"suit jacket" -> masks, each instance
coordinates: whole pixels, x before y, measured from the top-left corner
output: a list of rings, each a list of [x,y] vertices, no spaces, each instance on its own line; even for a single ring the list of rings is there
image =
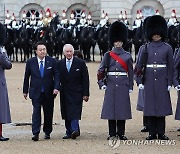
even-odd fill
[[[76,57],[74,57],[72,63],[69,73],[67,70],[66,65],[66,60],[65,58],[63,59],[58,62],[58,68],[60,76],[60,96],[61,114],[63,119],[73,120],[76,119],[81,119],[82,105],[83,100],[83,96],[89,96],[89,77],[88,70],[84,61]]]
[[[12,64],[8,58],[6,53],[1,53],[1,51],[0,52],[0,123],[9,123],[11,122],[11,118],[9,104],[8,94],[6,82],[5,73],[4,74],[5,69],[10,69],[12,68]],[[2,48],[0,48],[0,50],[2,50]]]
[[[43,85],[44,89],[45,95],[49,97],[53,97],[53,90],[55,89],[59,89],[59,74],[57,68],[57,64],[55,59],[48,56],[45,57],[44,75],[42,79],[40,72],[39,67],[38,61],[36,56],[28,60],[26,64],[26,68],[25,71],[23,89],[23,93],[28,93],[29,91],[29,95],[30,99],[37,99],[39,98],[41,93],[42,87]],[[29,83],[29,77],[30,79],[30,86]]]

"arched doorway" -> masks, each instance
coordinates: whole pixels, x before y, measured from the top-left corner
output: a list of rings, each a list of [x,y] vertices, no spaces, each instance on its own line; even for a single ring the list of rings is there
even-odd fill
[[[134,5],[132,8],[132,13],[131,11],[132,16],[131,20],[132,19],[131,23],[133,23],[136,17],[137,10],[141,10],[142,12],[143,17],[147,18],[145,17],[149,16],[154,15],[157,9],[159,11],[160,15],[164,16],[164,9],[162,5],[159,1],[155,0],[138,0]]]
[[[74,4],[70,6],[67,10],[67,17],[69,20],[71,12],[73,9],[75,16],[75,18],[80,19],[81,17],[81,15],[84,9],[86,16],[89,12],[89,9],[86,5],[78,3],[79,4]]]
[[[20,16],[19,14],[21,20],[22,18],[23,13],[25,10],[27,18],[28,19],[30,19],[32,14],[34,14],[36,19],[39,19],[39,15],[42,10],[43,14],[45,14],[44,8],[37,4],[33,3],[29,4],[28,4],[23,7],[20,12]]]

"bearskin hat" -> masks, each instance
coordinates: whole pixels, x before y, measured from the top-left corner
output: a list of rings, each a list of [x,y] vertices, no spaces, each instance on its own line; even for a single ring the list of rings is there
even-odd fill
[[[110,46],[113,46],[114,44],[114,42],[118,41],[122,41],[124,45],[127,41],[128,35],[128,30],[125,24],[119,21],[115,21],[114,24],[113,22],[109,29],[108,36]]]
[[[0,24],[0,46],[3,46],[4,45],[6,33],[4,25],[1,23]]]
[[[160,35],[163,41],[166,39],[168,30],[167,28],[167,24],[166,21],[162,16],[158,15],[153,15],[155,16],[152,16],[148,19],[146,24],[145,27],[145,31],[147,35],[147,37],[149,41],[152,41],[152,36],[155,35]]]
[[[143,31],[146,41],[147,39],[147,35],[145,29],[147,22],[147,20],[152,16],[149,16],[145,18],[143,24]]]

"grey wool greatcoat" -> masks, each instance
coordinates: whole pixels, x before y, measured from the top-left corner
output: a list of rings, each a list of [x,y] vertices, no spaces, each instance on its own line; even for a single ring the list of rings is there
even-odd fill
[[[112,51],[118,55],[127,64],[128,68],[128,75],[120,75],[122,76],[116,75],[108,75],[107,78],[107,87],[105,91],[104,101],[103,104],[101,116],[102,119],[115,120],[123,120],[130,119],[132,118],[130,101],[129,92],[130,89],[133,90],[133,61],[131,55],[128,53],[122,48],[113,48]],[[121,64],[120,64],[112,58],[110,56],[109,63],[109,64],[106,64],[108,60],[109,52],[105,53],[105,54],[103,59],[98,70],[98,72],[104,72],[106,67],[106,65],[108,65],[108,72],[126,72],[126,71],[122,66]],[[99,87],[101,87],[106,84],[105,83],[102,79],[98,81]]]
[[[155,68],[150,67],[146,67],[145,79],[144,84],[144,106],[143,110],[144,116],[153,116],[160,117],[170,115],[172,115],[172,108],[171,103],[170,94],[168,90],[168,86],[172,86],[173,78],[173,52],[171,46],[161,41],[155,42],[153,41],[147,45],[147,49],[148,55],[147,64],[152,65],[152,63],[155,67],[155,64],[164,65],[166,65],[166,67],[158,67],[160,68],[154,67]],[[144,47],[146,46],[141,46],[139,52],[144,52]],[[138,84],[142,83],[140,76],[138,80]]]
[[[174,78],[173,82],[174,86],[175,87],[179,85],[180,85],[179,80],[180,82],[180,74],[179,76],[180,70],[180,47],[179,50],[176,56],[174,63]],[[177,92],[178,96],[176,108],[175,118],[176,120],[180,120],[180,91]]]
[[[6,53],[1,53],[1,51],[0,52],[0,123],[4,124],[7,123],[11,123],[11,118],[9,104],[8,94],[6,82],[5,75],[5,69],[11,69],[12,67],[12,65],[9,59],[8,58]],[[0,48],[0,50],[2,50],[2,48]]]

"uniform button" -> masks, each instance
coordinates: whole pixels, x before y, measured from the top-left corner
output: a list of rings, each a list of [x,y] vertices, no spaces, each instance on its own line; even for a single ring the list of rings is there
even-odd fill
[[[116,62],[118,62],[117,60]]]
[[[154,62],[155,64],[157,63],[155,62]]]
[[[118,76],[115,77],[118,78]]]
[[[115,69],[118,70],[118,68]]]
[[[156,70],[153,71],[156,72]]]
[[[116,88],[118,86],[116,83]]]
[[[155,54],[156,56],[156,53]]]
[[[157,80],[156,78],[155,81]]]

